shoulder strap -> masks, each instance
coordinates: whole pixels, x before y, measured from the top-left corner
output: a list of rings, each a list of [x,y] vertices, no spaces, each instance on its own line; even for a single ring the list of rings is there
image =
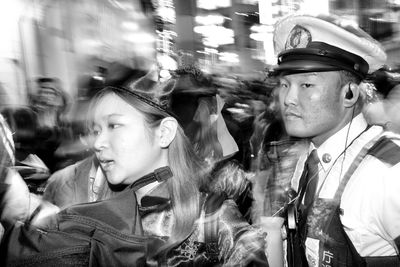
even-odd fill
[[[333,200],[334,202],[337,206],[338,209],[340,206],[341,197],[347,184],[351,177],[362,161],[369,152],[370,151],[375,149],[375,148],[379,143],[379,137],[371,140],[365,145],[364,146],[355,158],[354,160],[343,177],[335,194]],[[328,217],[326,221],[325,227],[323,231],[325,233],[327,233],[327,230],[331,223],[335,215],[335,212],[331,212]]]
[[[393,165],[400,162],[400,147],[396,145],[393,141],[386,137],[380,137],[380,138],[372,140],[364,146],[355,159],[344,176],[335,194],[334,199],[339,203],[345,187],[353,174],[366,155],[371,155],[389,164]]]
[[[382,137],[369,151],[368,154],[373,156],[382,161],[393,166],[394,165],[400,162],[400,147],[390,139],[387,137]]]

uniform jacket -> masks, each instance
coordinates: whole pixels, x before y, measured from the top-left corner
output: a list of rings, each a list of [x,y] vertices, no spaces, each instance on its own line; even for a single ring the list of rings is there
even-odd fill
[[[384,159],[374,154],[367,154],[354,171],[345,187],[339,203],[340,221],[346,234],[357,252],[362,257],[395,256],[400,237],[400,180],[398,176],[400,172],[400,164],[395,159],[399,156]],[[372,145],[383,138],[388,140],[390,152],[397,156],[400,152],[400,137],[392,133],[385,132],[381,127],[377,126],[368,127],[363,115],[358,115],[353,121],[331,137],[316,149],[319,159],[319,176],[316,195],[313,207],[307,218],[307,237],[305,241],[305,252],[310,266],[330,265],[333,260],[330,251],[320,251],[320,240],[329,240],[330,236],[324,236],[321,225],[325,225],[325,221],[329,216],[329,206],[336,193],[338,187],[342,179],[363,148],[368,145]],[[307,154],[299,159],[292,181],[293,188],[298,190],[299,182]],[[314,148],[311,143],[310,151]]]

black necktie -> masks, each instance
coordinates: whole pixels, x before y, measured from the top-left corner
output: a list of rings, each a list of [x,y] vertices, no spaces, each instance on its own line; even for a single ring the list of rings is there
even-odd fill
[[[316,188],[318,183],[318,167],[319,159],[315,148],[310,154],[307,159],[305,163],[303,172],[299,182],[299,192],[300,194],[299,198],[300,203],[304,198],[304,205],[306,209],[312,204],[316,192]]]
[[[306,234],[305,229],[306,231],[306,223],[308,214],[313,202],[316,193],[316,189],[318,182],[318,167],[319,159],[315,148],[310,154],[306,160],[303,172],[299,182],[299,194],[298,204],[300,209],[299,228],[302,238],[305,238]],[[304,206],[301,205],[302,201],[304,204]]]
[[[315,195],[318,182],[318,165],[319,159],[315,148],[310,154],[307,159],[304,166],[303,172],[299,181],[299,183],[296,208],[298,212],[297,223],[297,228],[294,233],[289,231],[287,252],[288,258],[288,263],[292,266],[308,266],[305,254],[305,242],[307,234],[307,217]],[[304,201],[304,205],[301,205]]]

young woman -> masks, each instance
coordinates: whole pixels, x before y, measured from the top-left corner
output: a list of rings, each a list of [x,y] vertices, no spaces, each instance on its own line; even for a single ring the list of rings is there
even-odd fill
[[[89,212],[91,207],[99,207],[103,202],[94,203],[87,207],[85,214],[79,211],[83,206],[70,207],[67,211],[61,211],[58,216],[74,214],[92,216],[114,226],[124,234],[127,227],[133,233],[140,233],[150,239],[157,237],[157,242],[150,242],[147,248],[147,263],[174,266],[214,266],[219,264],[244,266],[253,265],[268,266],[265,253],[265,234],[255,227],[249,225],[242,217],[233,200],[226,199],[222,190],[217,193],[202,193],[199,189],[209,178],[202,160],[198,159],[182,128],[169,110],[169,97],[174,88],[174,83],[170,82],[163,86],[143,87],[135,83],[126,88],[114,87],[106,87],[95,96],[89,109],[89,122],[95,154],[108,182],[115,185],[128,184],[127,190],[134,190],[137,201],[130,202],[130,210],[139,210],[141,226],[128,224],[137,224],[137,220],[131,221],[112,217],[127,207],[125,202],[121,208],[107,209],[108,213],[103,210],[101,215]],[[19,235],[14,235],[7,237],[9,244],[14,244],[11,240]],[[121,253],[125,249],[121,245],[114,253]],[[144,231],[135,231],[139,227]],[[31,232],[24,232],[25,237]],[[101,260],[109,260],[103,256]],[[46,230],[43,226],[40,231]]]
[[[95,152],[108,181],[113,184],[133,184],[137,186],[136,193],[142,218],[143,231],[146,235],[159,236],[166,242],[152,250],[157,260],[166,260],[168,265],[173,266],[192,264],[203,264],[220,261],[228,265],[245,265],[253,263],[267,264],[264,252],[264,236],[260,231],[246,223],[240,214],[233,200],[228,200],[200,192],[199,188],[207,179],[203,161],[197,157],[182,128],[169,110],[168,100],[175,87],[171,82],[165,86],[159,86],[151,90],[141,90],[135,84],[128,90],[124,88],[107,87],[96,96],[91,107],[93,140]],[[171,177],[143,183],[143,176],[160,169],[167,173],[171,172]],[[217,230],[215,240],[211,240],[214,244],[206,244],[211,223]],[[208,249],[209,245],[215,245],[212,252]],[[209,211],[213,212],[213,216],[208,216]]]

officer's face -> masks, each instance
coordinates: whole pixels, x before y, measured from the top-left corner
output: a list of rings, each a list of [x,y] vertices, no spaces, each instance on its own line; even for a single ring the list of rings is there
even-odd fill
[[[279,89],[278,87],[280,108],[287,133],[291,136],[303,138],[310,138],[317,146],[323,142],[343,126],[344,114],[343,100],[340,93],[340,77],[339,72],[329,71],[331,72],[324,72],[304,73],[287,75],[280,78]]]

